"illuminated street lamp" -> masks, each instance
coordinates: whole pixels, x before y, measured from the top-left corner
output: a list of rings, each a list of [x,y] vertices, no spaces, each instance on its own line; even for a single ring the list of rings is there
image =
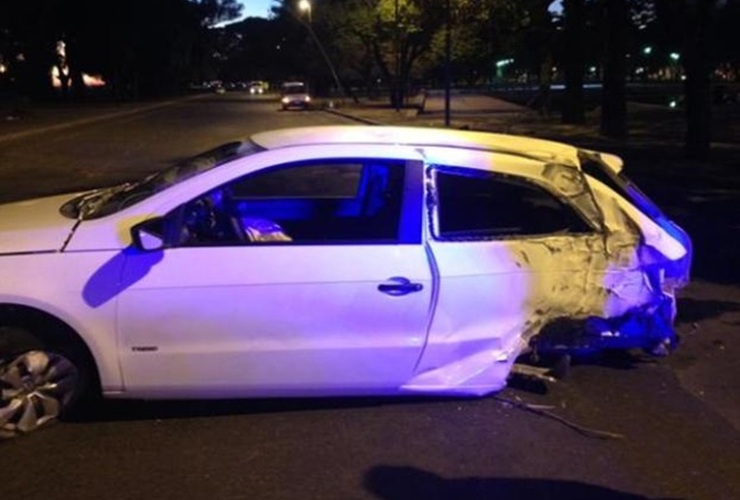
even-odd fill
[[[300,0],[298,4],[299,10],[303,12],[306,12],[308,17],[308,22],[311,23],[312,21],[312,9],[311,2],[308,0]]]
[[[299,10],[303,12],[307,12],[308,18],[308,23],[290,8],[289,11],[299,22],[305,26],[311,37],[314,41],[320,52],[331,72],[337,88],[342,96],[344,96],[344,90],[334,66],[320,41],[317,36],[312,26],[311,18],[312,8],[311,4],[309,0],[300,0],[298,3]]]

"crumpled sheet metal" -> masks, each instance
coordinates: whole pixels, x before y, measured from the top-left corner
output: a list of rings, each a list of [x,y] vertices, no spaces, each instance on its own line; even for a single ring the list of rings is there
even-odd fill
[[[402,390],[469,395],[481,395],[504,388],[513,363],[522,351],[530,347],[542,352],[591,352],[607,348],[643,348],[656,354],[665,354],[666,347],[676,342],[672,323],[675,316],[675,284],[663,281],[662,269],[684,256],[688,250],[666,235],[658,225],[614,196],[609,189],[587,181],[580,171],[567,166],[548,164],[543,167],[542,177],[573,205],[599,230],[598,234],[578,236],[552,236],[508,242],[510,257],[517,267],[533,271],[525,281],[512,279],[503,285],[508,294],[521,297],[521,319],[508,325],[498,324],[494,313],[488,329],[482,330],[481,325],[447,324],[430,335],[426,349],[419,362],[417,374]],[[568,273],[550,270],[554,255]],[[446,312],[438,309],[436,321]]]

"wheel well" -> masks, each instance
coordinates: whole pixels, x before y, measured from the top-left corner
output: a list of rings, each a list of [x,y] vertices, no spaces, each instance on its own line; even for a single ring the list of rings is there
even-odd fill
[[[0,304],[0,353],[5,350],[11,349],[19,342],[26,345],[34,344],[34,338],[44,346],[55,347],[73,355],[87,366],[89,373],[91,386],[99,391],[100,383],[97,367],[94,356],[85,342],[74,329],[60,319],[48,313],[32,307],[14,304]]]

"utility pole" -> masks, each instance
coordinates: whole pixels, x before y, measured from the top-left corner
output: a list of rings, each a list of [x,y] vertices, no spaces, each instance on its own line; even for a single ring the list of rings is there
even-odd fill
[[[401,65],[400,60],[400,37],[399,30],[400,32],[399,19],[399,0],[395,0],[395,10],[394,33],[394,46],[395,56],[394,81],[393,90],[394,94],[393,98],[396,112],[400,112],[401,102],[401,95],[400,84],[401,80],[400,75],[400,69]]]
[[[451,85],[451,17],[450,0],[446,0],[446,17],[445,40],[445,122],[445,127],[449,127],[451,122],[450,115],[450,97]]]
[[[299,3],[300,10],[308,13],[308,23],[301,16],[297,14],[291,9],[288,10],[300,23],[304,25],[315,43],[330,70],[331,73],[341,97],[345,97],[345,92],[336,70],[312,26],[312,6],[309,0],[302,0]]]

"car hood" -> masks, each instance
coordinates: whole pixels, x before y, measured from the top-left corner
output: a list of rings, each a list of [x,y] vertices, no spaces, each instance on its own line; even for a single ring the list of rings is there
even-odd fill
[[[67,194],[4,204],[0,205],[0,254],[57,251],[61,250],[75,227],[76,220],[65,217],[60,213],[60,207],[75,195]]]

